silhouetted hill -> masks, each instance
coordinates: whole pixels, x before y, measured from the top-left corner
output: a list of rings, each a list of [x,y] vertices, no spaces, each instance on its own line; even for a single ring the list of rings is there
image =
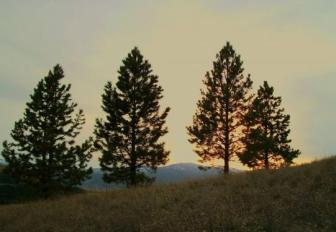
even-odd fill
[[[220,175],[222,171],[222,167],[217,167],[211,168],[205,171],[199,169],[199,165],[192,163],[179,163],[163,167],[159,167],[156,174],[150,174],[157,177],[156,178],[155,184],[170,183],[174,183],[178,182],[191,180],[200,179],[208,177]],[[2,197],[0,200],[5,198],[8,199],[14,199],[17,194],[12,194],[17,192],[18,194],[22,193],[23,186],[18,184],[15,180],[4,174],[1,174],[4,165],[0,163],[0,189],[2,193]],[[100,169],[94,169],[93,173],[91,178],[83,183],[81,187],[88,189],[100,190],[109,189],[118,189],[125,188],[125,185],[121,184],[109,184],[105,183],[102,179],[103,174]],[[231,171],[233,174],[241,171],[237,169],[231,169]]]
[[[167,166],[159,167],[155,175],[156,179],[155,184],[170,183],[174,183],[183,181],[199,179],[214,176],[221,174],[222,168],[220,167],[211,168],[205,171],[199,169],[199,165],[192,163],[179,163],[170,165]],[[126,186],[119,184],[106,184],[102,179],[102,173],[100,169],[94,169],[91,179],[84,182],[82,187],[89,189],[106,189],[110,188],[115,189],[123,188]],[[231,171],[233,174],[241,171],[237,169],[231,169]]]

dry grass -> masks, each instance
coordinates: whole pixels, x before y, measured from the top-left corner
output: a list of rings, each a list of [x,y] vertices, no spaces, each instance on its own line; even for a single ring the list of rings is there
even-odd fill
[[[189,182],[181,184],[105,192],[91,192],[63,198],[22,204],[0,206],[0,231],[44,231],[188,231],[336,231],[336,158],[331,158],[311,164],[274,171],[261,171],[238,174],[233,176],[214,178],[206,180]]]

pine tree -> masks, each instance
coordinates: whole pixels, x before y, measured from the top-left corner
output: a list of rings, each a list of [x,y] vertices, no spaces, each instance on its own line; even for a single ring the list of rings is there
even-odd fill
[[[256,97],[253,101],[245,118],[247,127],[244,132],[245,136],[243,142],[245,146],[245,150],[239,155],[241,162],[249,167],[256,169],[263,168],[269,169],[291,164],[293,159],[297,157],[301,151],[292,149],[289,145],[291,141],[288,137],[290,132],[289,126],[290,116],[284,113],[284,109],[281,106],[282,98],[274,96],[274,88],[269,86],[269,84],[265,81],[259,89]]]
[[[229,42],[227,42],[226,46],[220,50],[219,54],[217,54],[215,62],[213,62],[213,70],[206,73],[204,82],[205,90],[201,90],[202,99],[197,102],[197,111],[193,118],[193,125],[187,128],[190,137],[189,142],[195,145],[195,152],[201,157],[200,162],[205,162],[220,159],[224,159],[224,173],[229,173],[229,161],[241,150],[240,137],[240,132],[243,125],[242,117],[246,109],[247,104],[251,98],[249,92],[252,87],[252,82],[249,76],[245,77],[243,74],[243,63]]]
[[[168,160],[169,152],[165,150],[165,146],[164,142],[160,142],[160,138],[167,133],[167,128],[165,125],[165,120],[169,112],[170,108],[166,108],[161,114],[160,109],[159,101],[162,97],[162,87],[158,85],[158,76],[152,74],[151,65],[141,54],[136,46],[127,56],[119,70],[118,80],[115,87],[109,81],[105,87],[104,93],[102,96],[103,101],[102,108],[106,115],[106,120],[97,119],[95,132],[96,138],[95,147],[103,153],[100,159],[100,164],[104,174],[103,178],[107,182],[126,183],[128,187],[135,186],[142,183],[147,183],[154,180],[147,174],[148,170],[155,171],[158,165],[165,164]]]
[[[45,195],[49,195],[52,190],[68,188],[79,184],[91,174],[92,170],[86,166],[91,157],[92,147],[92,140],[89,139],[80,145],[74,145],[76,137],[85,121],[82,109],[75,116],[74,113],[77,104],[72,101],[70,93],[70,85],[64,85],[59,82],[65,77],[61,66],[57,65],[40,81],[31,96],[31,101],[27,103],[23,118],[17,121],[11,133],[13,142],[4,141],[2,155],[7,163],[6,171],[15,178],[24,183],[35,186],[42,191]]]

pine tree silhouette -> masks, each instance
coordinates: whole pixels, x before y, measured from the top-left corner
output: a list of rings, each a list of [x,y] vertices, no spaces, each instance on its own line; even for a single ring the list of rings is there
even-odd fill
[[[82,126],[85,122],[83,111],[79,109],[78,114],[74,115],[77,104],[72,101],[70,93],[71,84],[65,85],[60,82],[64,77],[63,71],[60,65],[56,65],[50,73],[40,81],[31,96],[31,101],[27,103],[23,118],[16,122],[11,134],[13,142],[4,141],[2,155],[7,162],[6,171],[15,178],[23,182],[37,187],[47,196],[51,190],[62,188],[68,188],[79,184],[84,180],[88,178],[92,171],[87,164],[91,157],[92,149],[92,139],[89,139],[80,145],[75,145],[75,140]]]
[[[293,159],[297,157],[301,151],[292,149],[289,145],[291,141],[288,137],[290,132],[289,126],[290,118],[289,114],[284,114],[284,110],[281,106],[281,97],[274,97],[274,88],[272,87],[265,81],[259,89],[256,97],[253,101],[245,117],[246,125],[248,125],[244,132],[245,136],[242,140],[245,146],[245,150],[239,155],[241,162],[249,167],[256,169],[261,168],[266,168],[266,169],[279,167],[285,165],[291,164]]]
[[[102,108],[106,115],[105,120],[97,119],[95,132],[96,138],[95,147],[103,153],[100,159],[100,164],[104,174],[104,180],[107,182],[113,182],[126,183],[128,187],[135,186],[142,183],[147,183],[154,180],[143,169],[155,171],[158,166],[167,162],[169,153],[164,147],[164,142],[160,142],[160,138],[167,133],[167,128],[165,125],[165,120],[169,112],[170,108],[165,108],[161,114],[159,101],[162,97],[163,88],[158,85],[158,76],[152,74],[151,64],[142,56],[138,48],[134,48],[123,61],[123,65],[120,67],[118,80],[115,87],[110,81],[106,84],[104,92],[102,96],[103,102]]]
[[[239,132],[243,125],[242,117],[251,98],[249,92],[252,86],[249,74],[246,78],[243,74],[243,63],[229,42],[227,42],[226,46],[217,54],[215,62],[213,62],[213,69],[206,73],[204,82],[205,90],[201,90],[202,99],[197,102],[197,111],[193,118],[193,125],[186,128],[190,136],[189,142],[196,145],[194,149],[200,158],[200,162],[205,162],[217,159],[224,159],[224,173],[229,173],[229,161],[241,150],[240,139],[241,135]]]

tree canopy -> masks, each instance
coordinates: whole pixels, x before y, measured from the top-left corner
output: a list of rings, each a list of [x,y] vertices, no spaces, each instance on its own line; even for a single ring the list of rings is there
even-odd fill
[[[243,62],[230,43],[228,42],[217,55],[216,59],[213,63],[213,69],[206,73],[204,82],[205,89],[201,90],[201,98],[197,104],[197,110],[193,118],[193,124],[187,128],[190,137],[189,141],[195,145],[194,151],[199,155],[201,162],[205,162],[220,159],[224,160],[224,173],[229,173],[229,161],[242,149],[240,141],[243,122],[243,116],[246,111],[251,96],[250,91],[252,87],[252,82],[249,75],[244,75]]]
[[[159,139],[168,132],[165,122],[167,116],[170,108],[168,107],[160,111],[160,101],[162,97],[163,88],[158,84],[158,76],[153,74],[151,66],[149,62],[145,59],[136,46],[123,61],[123,65],[119,69],[119,74],[117,83],[113,86],[111,82],[106,83],[102,99],[103,103],[102,108],[106,116],[106,119],[97,119],[95,130],[96,139],[95,146],[102,154],[100,160],[100,164],[104,174],[104,180],[107,182],[114,182],[125,183],[129,186],[134,186],[143,183],[151,182],[154,179],[147,173],[150,171],[155,171],[158,166],[167,163],[169,152],[165,148],[165,143]]]
[[[14,128],[11,133],[12,142],[4,141],[2,155],[7,163],[6,171],[14,177],[22,182],[39,187],[46,195],[52,188],[66,187],[71,187],[79,184],[90,176],[92,170],[88,167],[88,163],[92,155],[92,139],[88,139],[79,145],[75,145],[75,139],[78,135],[85,121],[82,109],[76,112],[75,111],[77,104],[72,101],[70,91],[71,85],[61,84],[61,80],[65,77],[61,65],[56,65],[37,85],[26,107],[23,118],[15,122]]]
[[[291,140],[288,138],[290,131],[289,127],[290,119],[290,115],[284,113],[284,108],[281,107],[282,98],[274,96],[274,88],[272,87],[265,81],[258,91],[257,95],[250,106],[248,112],[245,116],[246,125],[248,125],[244,131],[244,135],[243,141],[245,148],[243,152],[239,155],[241,162],[249,167],[257,169],[260,168],[264,168],[269,169],[291,164],[294,158],[296,158],[301,152],[290,147]]]

